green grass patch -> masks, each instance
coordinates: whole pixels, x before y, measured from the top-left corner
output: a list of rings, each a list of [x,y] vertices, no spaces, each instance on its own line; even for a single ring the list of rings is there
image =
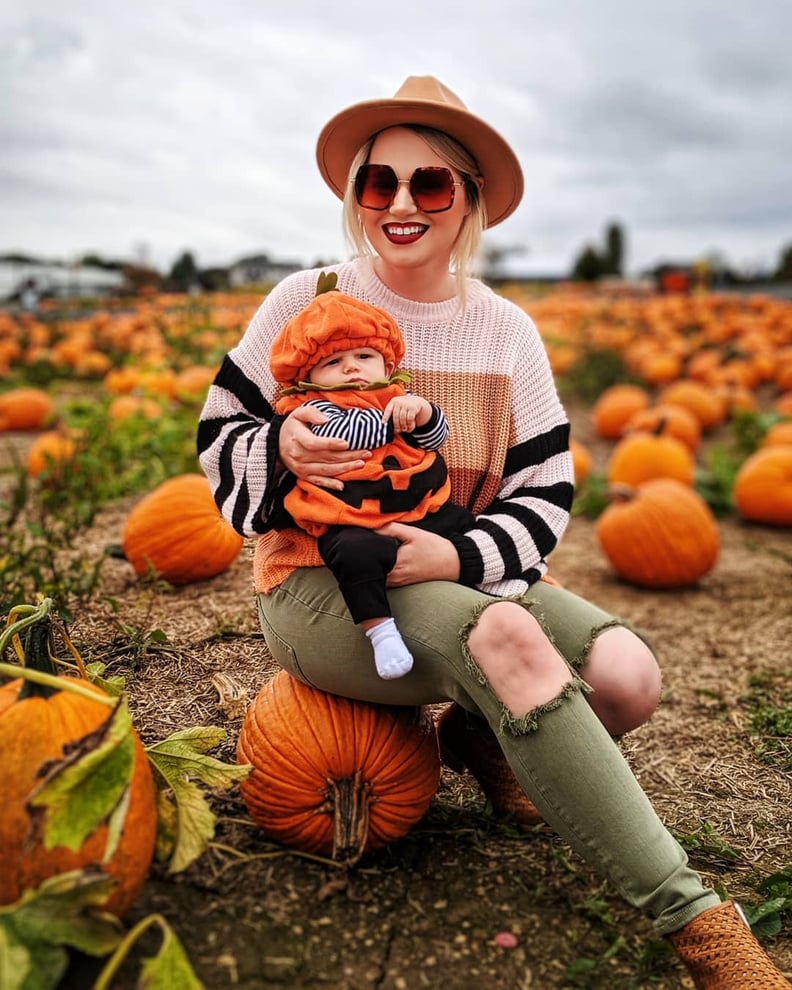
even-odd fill
[[[697,859],[704,859],[708,862],[720,865],[734,863],[739,857],[738,852],[721,838],[716,829],[712,824],[706,821],[701,821],[696,829],[688,833],[674,832],[675,838],[686,851],[695,854]]]
[[[83,549],[81,537],[104,506],[120,498],[148,492],[168,478],[183,473],[200,471],[195,444],[198,407],[178,405],[164,410],[161,418],[153,421],[134,416],[122,421],[111,421],[107,413],[108,399],[90,395],[66,401],[61,408],[61,426],[76,436],[76,454],[66,462],[49,465],[37,479],[28,478],[25,464],[17,457],[3,481],[0,497],[0,615],[6,614],[15,605],[34,600],[36,593],[52,598],[60,615],[69,618],[74,605],[89,600],[98,588],[104,558]]]
[[[748,711],[751,742],[758,758],[765,764],[792,771],[792,679],[788,675],[764,673],[752,675],[749,681],[749,693],[742,701]]]
[[[572,516],[583,516],[590,519],[595,519],[602,513],[609,503],[607,492],[608,484],[604,473],[592,472],[581,486],[576,488],[571,511]]]
[[[573,395],[590,404],[607,388],[615,384],[637,381],[627,373],[621,355],[616,351],[604,349],[587,349],[566,373],[557,377],[558,388],[562,397]]]

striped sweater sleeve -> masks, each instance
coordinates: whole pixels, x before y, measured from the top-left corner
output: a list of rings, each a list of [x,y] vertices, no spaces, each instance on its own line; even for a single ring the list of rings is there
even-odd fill
[[[432,403],[432,415],[425,425],[416,427],[410,435],[421,448],[428,450],[438,450],[446,443],[449,433],[449,425],[444,413],[436,404]]]
[[[278,484],[285,473],[278,460],[278,434],[283,418],[275,414],[274,403],[276,384],[269,370],[269,352],[272,341],[284,323],[310,302],[315,293],[317,273],[308,271],[289,277],[273,289],[259,308],[239,343],[227,354],[209,391],[199,420],[197,446],[200,464],[208,479],[219,509],[235,530],[248,537],[267,531],[268,512],[275,506]]]
[[[532,584],[547,571],[546,558],[555,547],[568,524],[574,486],[566,468],[571,459],[568,451],[569,425],[560,424],[546,433],[517,444],[509,450],[506,466],[507,475],[499,494],[477,517],[475,527],[465,533],[451,538],[460,557],[460,582],[495,593],[509,593],[499,583],[518,578]]]

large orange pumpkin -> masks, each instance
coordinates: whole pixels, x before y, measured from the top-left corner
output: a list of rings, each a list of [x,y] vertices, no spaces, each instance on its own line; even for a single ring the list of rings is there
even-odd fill
[[[701,426],[699,420],[685,407],[668,403],[654,405],[638,411],[629,418],[624,432],[642,431],[672,436],[681,441],[694,453],[698,450],[701,440]]]
[[[688,485],[692,485],[695,477],[695,458],[689,448],[680,440],[673,436],[642,431],[636,431],[625,436],[615,446],[608,461],[606,472],[608,482],[616,484],[637,485],[652,478],[669,477]]]
[[[156,791],[148,758],[138,735],[133,729],[135,752],[127,814],[117,847],[108,862],[102,862],[108,836],[107,826],[100,826],[77,851],[61,846],[46,850],[40,841],[30,841],[30,817],[25,804],[40,780],[37,775],[45,762],[62,759],[67,749],[99,727],[108,717],[109,707],[70,692],[36,685],[29,681],[15,680],[0,686],[0,751],[3,755],[3,769],[0,778],[0,844],[3,865],[0,869],[0,905],[15,903],[26,889],[33,889],[53,875],[97,863],[116,883],[103,908],[120,917],[132,906],[144,882],[154,855],[157,820]],[[32,668],[53,673],[47,654],[49,622],[42,621],[30,629],[25,662]],[[101,689],[85,682],[85,686],[101,695]]]
[[[734,479],[733,494],[737,512],[744,520],[775,526],[792,526],[792,446],[784,445],[762,447],[744,461]]]
[[[725,402],[722,396],[713,388],[704,383],[691,379],[680,379],[671,383],[663,389],[658,397],[658,403],[680,405],[686,408],[698,419],[703,431],[708,432],[723,422],[726,416],[727,411]]]
[[[55,404],[51,397],[43,390],[35,387],[19,387],[0,394],[0,431],[40,429],[48,424],[55,412]]]
[[[428,710],[418,707],[389,707],[333,696],[305,685],[282,670],[262,688],[247,712],[238,741],[238,762],[254,766],[250,774],[239,786],[250,814],[268,836],[290,847],[332,857],[350,865],[366,853],[404,836],[426,812],[439,784],[440,765],[436,732]]]
[[[716,519],[706,502],[689,486],[671,478],[656,478],[633,488],[625,486],[612,490],[613,500],[598,518],[595,529],[600,546],[611,565],[619,576],[636,585],[649,588],[678,588],[693,585],[710,571],[717,562],[720,549],[720,534]]]
[[[153,572],[174,585],[183,585],[215,576],[229,567],[239,554],[244,540],[222,516],[214,501],[207,478],[195,473],[177,476],[163,483],[147,495],[131,510],[124,525],[122,543],[124,555],[140,577]]]
[[[600,395],[592,407],[592,419],[595,431],[599,437],[606,439],[617,439],[621,436],[630,417],[639,410],[648,407],[650,403],[649,390],[637,385],[621,383],[606,388]]]
[[[40,433],[29,447],[26,466],[27,473],[31,477],[37,477],[46,471],[57,478],[63,464],[72,460],[75,456],[77,448],[74,438],[59,430],[51,430]]]

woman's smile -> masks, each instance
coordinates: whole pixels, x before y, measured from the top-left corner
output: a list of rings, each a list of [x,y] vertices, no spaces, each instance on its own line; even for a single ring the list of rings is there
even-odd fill
[[[416,223],[407,224],[387,223],[382,228],[385,235],[391,243],[398,244],[406,244],[413,243],[421,238],[425,232],[429,229],[428,225]]]

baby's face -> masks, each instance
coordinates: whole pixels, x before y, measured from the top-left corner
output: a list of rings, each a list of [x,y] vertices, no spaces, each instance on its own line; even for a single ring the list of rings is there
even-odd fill
[[[383,356],[373,348],[364,347],[334,352],[320,361],[309,372],[309,381],[315,384],[326,386],[345,384],[366,384],[387,378],[389,373]]]

